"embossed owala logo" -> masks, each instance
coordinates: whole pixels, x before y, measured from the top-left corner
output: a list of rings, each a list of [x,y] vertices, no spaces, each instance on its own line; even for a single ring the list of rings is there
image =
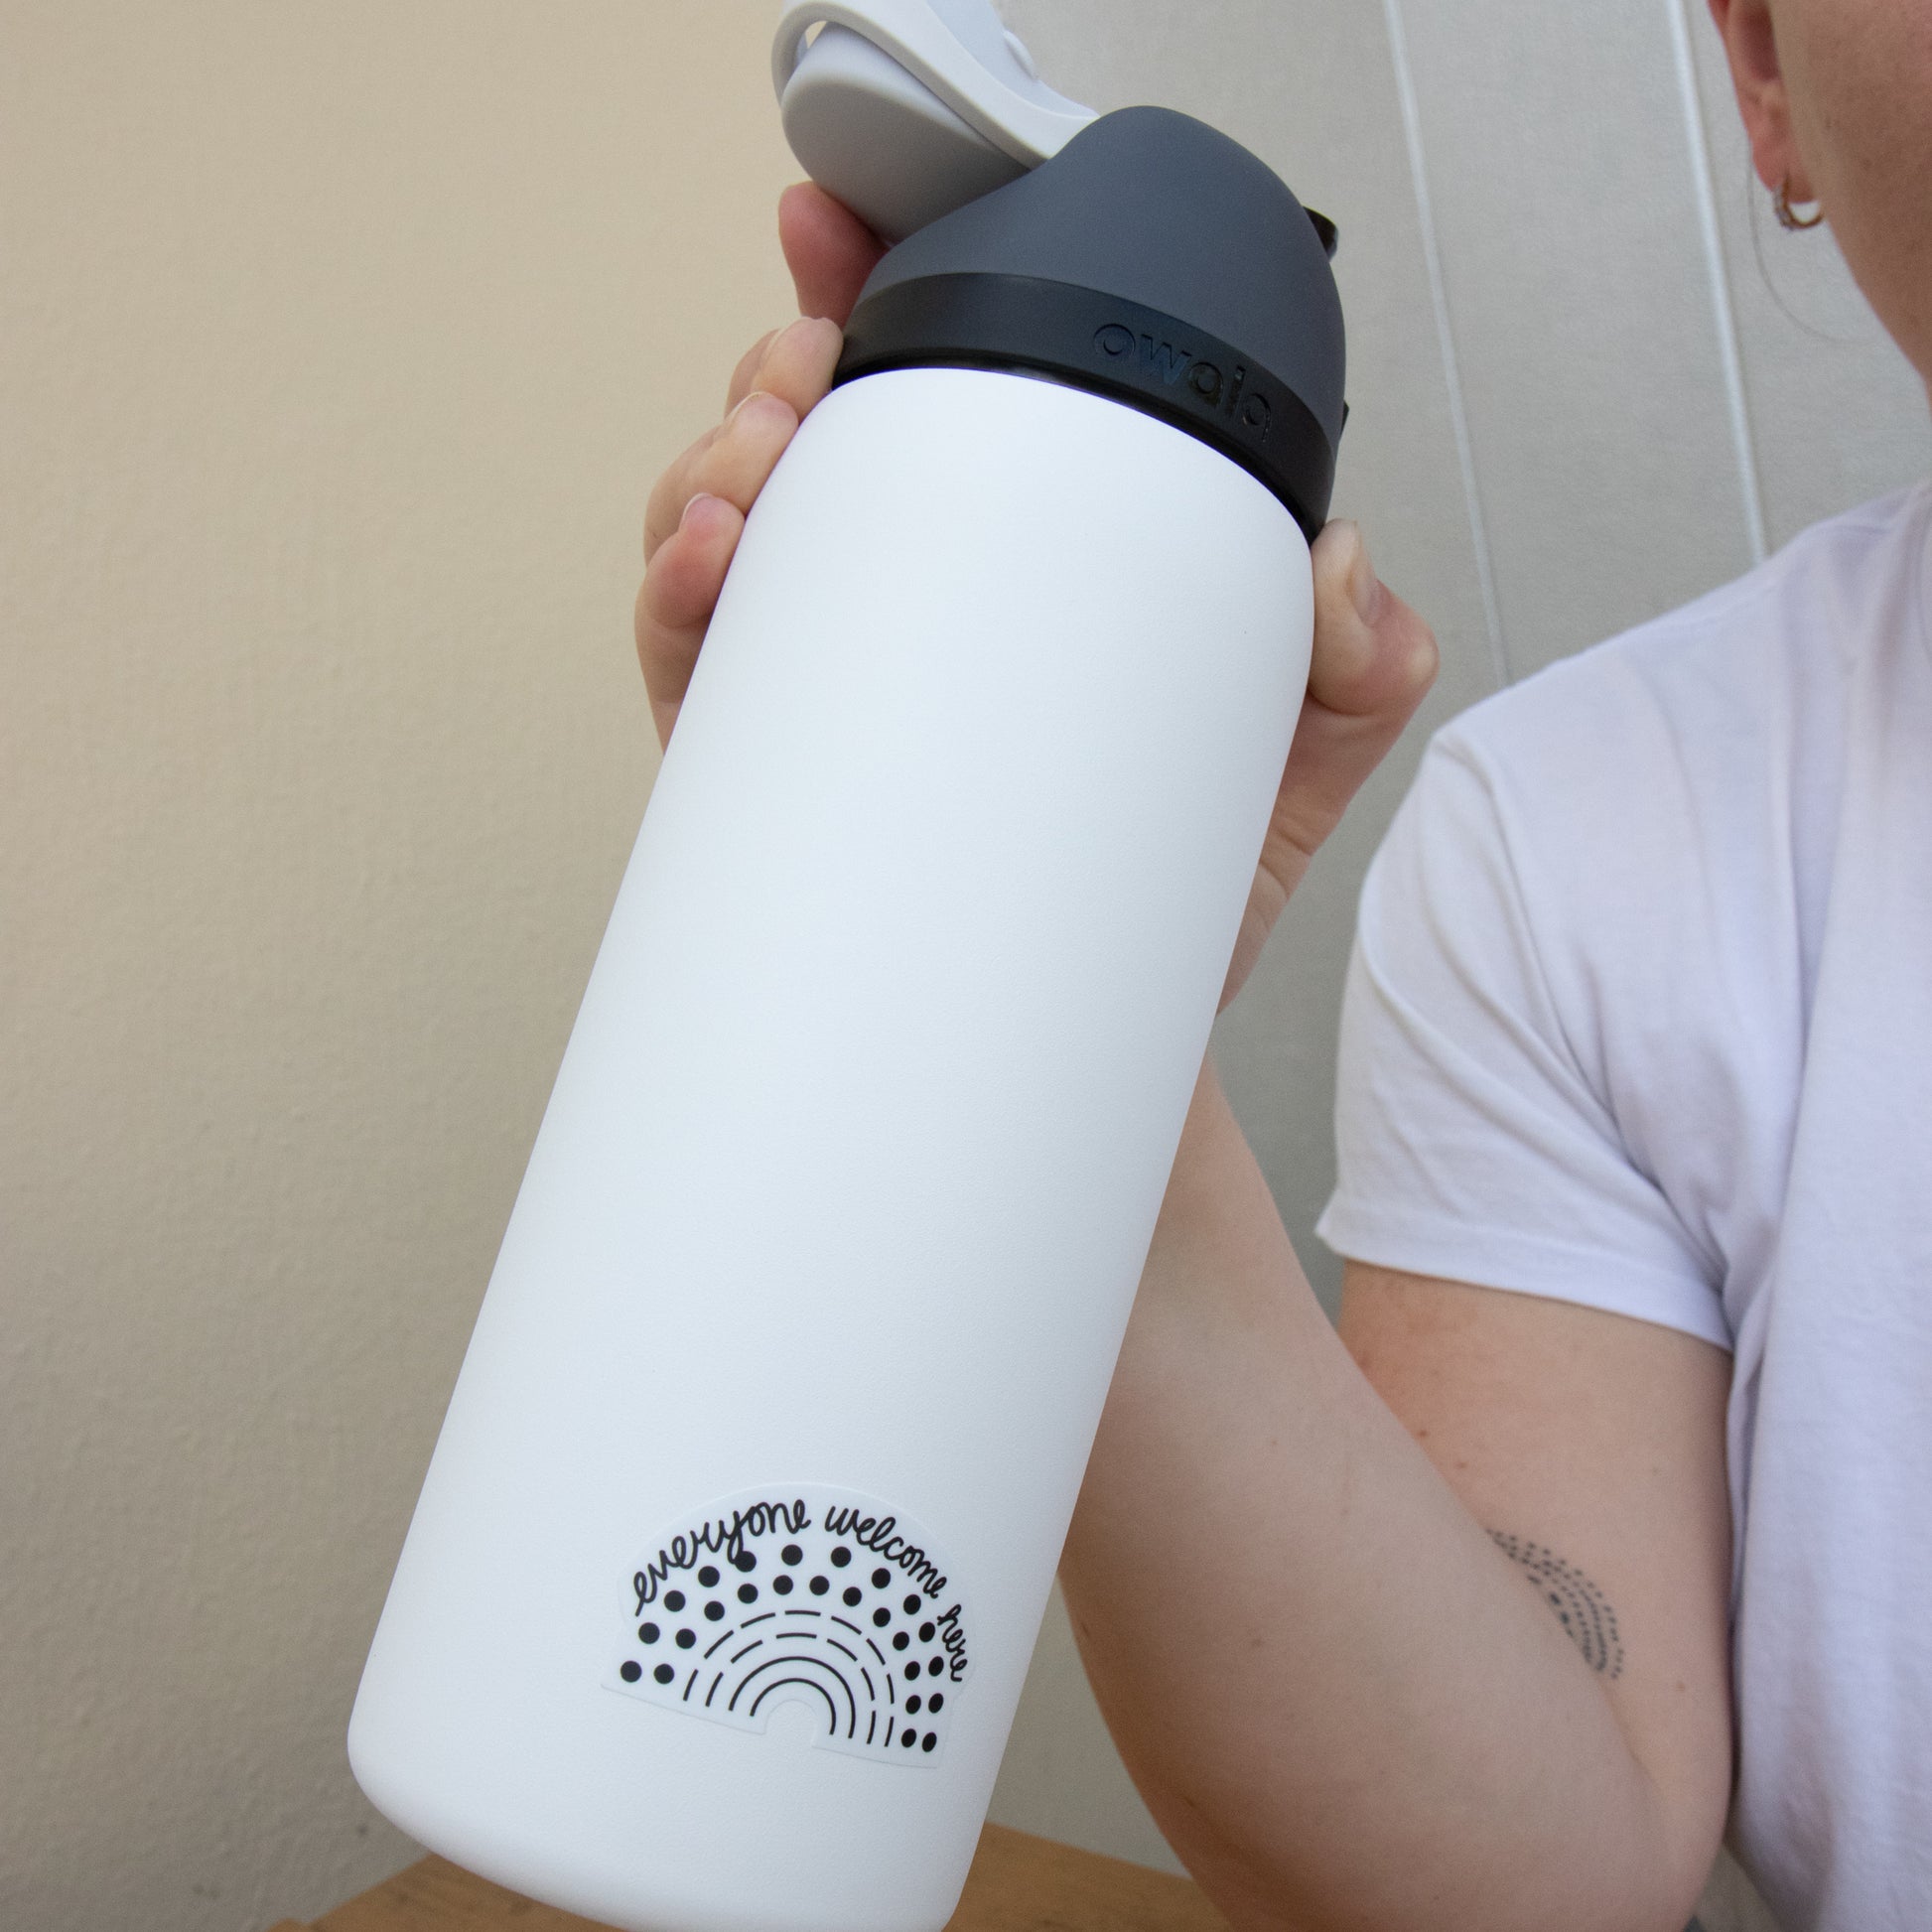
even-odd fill
[[[1228,373],[1210,359],[1195,356],[1192,350],[1118,322],[1104,325],[1094,335],[1093,345],[1108,362],[1136,367],[1166,387],[1181,386],[1203,403],[1240,423],[1259,443],[1266,440],[1273,414],[1267,395],[1248,384],[1247,366],[1237,362]]]
[[[857,1492],[825,1485],[775,1485],[713,1502],[669,1531],[628,1582],[632,1626],[607,1687],[702,1719],[763,1732],[777,1704],[803,1702],[824,1722],[817,1743],[879,1760],[917,1765],[936,1762],[971,1663],[967,1615],[959,1587],[930,1537],[886,1504]]]

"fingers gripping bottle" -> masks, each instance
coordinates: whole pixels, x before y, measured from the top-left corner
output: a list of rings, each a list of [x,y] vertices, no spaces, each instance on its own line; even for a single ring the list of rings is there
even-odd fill
[[[1323,519],[1343,411],[1341,314],[1320,232],[1282,183],[1234,142],[1179,114],[1140,107],[1096,118],[1042,165],[914,232],[880,261],[853,315],[835,388],[809,416],[751,513],[577,1020],[375,1636],[349,1733],[354,1772],[378,1807],[420,1841],[504,1883],[616,1926],[669,1932],[925,1932],[949,1918],[970,1863],[1202,1055],[1302,698],[1312,624],[1308,538]]]

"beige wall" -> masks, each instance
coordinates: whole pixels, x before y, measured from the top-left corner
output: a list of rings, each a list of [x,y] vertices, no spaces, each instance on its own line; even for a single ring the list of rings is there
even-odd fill
[[[713,413],[740,345],[792,307],[771,239],[773,196],[792,174],[768,100],[766,8],[705,5],[58,4],[0,11],[0,1923],[13,1932],[232,1932],[324,1908],[411,1856],[349,1781],[341,1732],[382,1589],[655,760],[627,631],[646,480]]]
[[[411,1855],[348,1780],[340,1739],[364,1645],[654,761],[626,632],[648,479],[709,417],[740,345],[790,310],[769,227],[787,163],[767,93],[763,1],[286,6],[14,1],[0,12],[0,1925],[42,1932],[234,1932],[319,1911]],[[1752,252],[1740,157],[1707,35],[1684,0],[1603,9],[1410,0],[1008,0],[1049,77],[1103,106],[1152,97],[1215,118],[1341,220],[1355,399],[1337,505],[1366,517],[1381,568],[1438,621],[1447,659],[1429,718],[1743,566],[1753,543],[1926,468],[1923,400],[1849,294],[1823,235]],[[1233,1087],[1300,1242],[1326,1186],[1329,1038],[1355,882],[1415,756],[1412,739],[1321,864],[1224,1036]],[[1036,1659],[995,1815],[1137,1857],[1166,1856],[1111,1756],[1055,1616]]]

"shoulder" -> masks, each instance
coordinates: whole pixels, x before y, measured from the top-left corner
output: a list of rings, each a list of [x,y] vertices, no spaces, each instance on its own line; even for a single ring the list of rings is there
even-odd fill
[[[1932,493],[1920,489],[1816,526],[1745,578],[1535,676],[1463,714],[1438,733],[1365,884],[1343,1016],[1336,1121],[1342,1179],[1323,1231],[1344,1252],[1394,1268],[1593,1303],[1723,1341],[1727,1331],[1712,1298],[1735,1246],[1736,1172],[1794,1092],[1816,949],[1807,935],[1829,897],[1837,790],[1859,747],[1846,728],[1852,683],[1888,658],[1892,598],[1923,550]]]
[[[1893,675],[1902,633],[1925,625],[1927,528],[1932,522],[1932,486],[1921,484],[1811,527],[1752,572],[1677,610],[1549,667],[1464,711],[1436,734],[1371,880],[1364,918],[1375,912],[1379,883],[1395,870],[1442,880],[1454,892],[1473,869],[1500,872],[1551,944],[1588,936],[1619,947],[1717,884],[1732,907],[1772,906],[1785,897],[1812,830],[1833,821],[1848,759],[1850,693],[1858,680]]]
[[[1439,732],[1366,881],[1357,932],[1368,962],[1474,1025],[1494,1011],[1548,1039],[1598,1103],[1627,1127],[1643,1103],[1639,1083],[1660,1094],[1693,1076],[1686,1043],[1707,1047],[1702,1068],[1757,1049],[1724,1031],[1802,1026],[1815,954],[1813,929],[1828,901],[1841,797],[1861,756],[1860,721],[1873,715],[1867,686],[1923,652],[1925,555],[1932,488],[1922,484],[1812,527],[1752,572],[1673,612],[1556,664],[1466,711]]]
[[[1582,805],[1615,803],[1621,813],[1684,799],[1669,795],[1683,785],[1716,797],[1770,774],[1800,744],[1834,728],[1844,687],[1903,621],[1923,622],[1922,584],[1932,485],[1919,484],[1813,525],[1752,571],[1689,604],[1535,673],[1459,715],[1437,735],[1431,759],[1462,765],[1495,793],[1500,806],[1534,802],[1533,818],[1544,821],[1568,797]],[[1663,795],[1646,787],[1662,779]]]

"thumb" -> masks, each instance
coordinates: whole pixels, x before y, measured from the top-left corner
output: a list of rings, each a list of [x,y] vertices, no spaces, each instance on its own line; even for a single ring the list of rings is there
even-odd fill
[[[1377,579],[1357,524],[1339,519],[1322,529],[1311,552],[1314,600],[1314,632],[1308,692],[1296,730],[1270,836],[1277,871],[1287,874],[1306,862],[1333,828],[1355,792],[1401,734],[1434,681],[1439,657],[1436,639],[1425,620]]]

